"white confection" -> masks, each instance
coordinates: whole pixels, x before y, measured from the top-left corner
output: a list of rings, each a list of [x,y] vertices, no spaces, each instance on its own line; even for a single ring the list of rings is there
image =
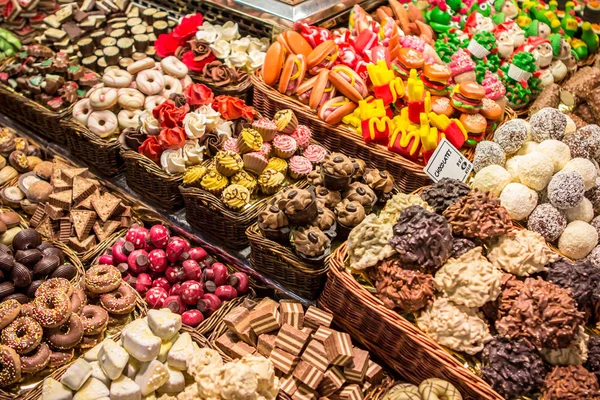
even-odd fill
[[[98,354],[99,359],[99,363],[104,373],[112,380],[118,379],[121,375],[129,359],[129,354],[118,344],[111,341],[107,341]]]
[[[594,213],[593,206],[590,200],[584,197],[582,201],[575,207],[568,209],[563,210],[568,222],[576,221],[577,220],[590,223],[594,217]]]
[[[110,396],[112,400],[141,400],[141,390],[139,386],[133,380],[123,375],[115,381],[113,381],[110,387]]]
[[[183,332],[179,337],[169,352],[167,359],[170,366],[179,370],[186,370],[186,361],[193,356],[194,349],[192,343],[192,339],[188,332]]]
[[[594,227],[587,223],[582,221],[573,221],[567,225],[559,239],[558,246],[561,253],[570,258],[577,260],[584,258],[589,254],[598,243],[598,233]]]
[[[550,139],[542,142],[536,147],[536,151],[540,152],[548,157],[553,161],[554,169],[554,173],[559,171],[571,160],[571,156],[570,149],[564,142],[558,140]]]
[[[596,168],[592,161],[584,158],[574,158],[565,165],[562,171],[575,171],[579,173],[582,177],[584,181],[584,190],[588,190],[594,187],[597,176],[598,176]]]
[[[577,129],[577,127],[575,123],[571,117],[569,115],[565,114],[566,119],[567,121],[567,125],[565,131],[565,135],[575,132]]]
[[[123,374],[128,377],[132,379],[136,378],[135,377],[138,373],[144,363],[139,362],[139,361],[132,357],[131,356],[127,365],[124,370]]]
[[[108,388],[100,381],[94,378],[90,378],[76,394],[73,398],[73,400],[99,400],[105,397],[109,397],[110,393]]]
[[[207,348],[203,348],[194,352],[192,356],[187,360],[187,372],[193,377],[195,377],[201,373],[205,368],[209,368],[209,370],[216,369],[223,365],[223,361],[219,353],[215,350]]]
[[[156,396],[155,392],[153,392],[147,395],[148,396],[143,396],[142,399],[145,400],[155,400],[157,399]]]
[[[131,356],[142,362],[148,362],[156,359],[159,355],[161,344],[161,339],[153,334],[146,321],[142,320],[136,320],[130,324],[130,328],[123,335],[124,339],[123,346]]]
[[[499,197],[502,205],[506,208],[511,218],[516,221],[525,220],[537,206],[538,200],[538,196],[537,192],[520,183],[510,183],[503,190]]]
[[[42,391],[41,400],[71,400],[73,397],[72,391],[59,382],[52,378],[45,379],[42,387]]]
[[[520,183],[519,172],[518,174],[519,161],[522,156],[515,156],[508,159],[507,160],[505,164],[505,168],[509,173],[511,177],[511,182]]]
[[[142,395],[147,395],[161,387],[169,378],[169,374],[165,365],[156,360],[154,360],[149,363],[144,365],[135,379],[135,383],[137,383],[141,390]]]
[[[182,392],[185,388],[185,378],[182,372],[167,365],[167,369],[169,376],[168,381],[156,390],[160,393],[176,394]]]
[[[182,326],[182,319],[180,314],[173,313],[169,310],[148,310],[148,324],[153,334],[164,340],[170,339],[178,333]]]
[[[75,391],[79,390],[87,380],[92,374],[92,366],[88,362],[83,359],[78,359],[66,370],[61,379],[61,383]]]
[[[96,361],[98,360],[98,354],[100,350],[107,341],[114,342],[113,340],[107,338],[86,352],[84,356],[84,359],[89,362]]]
[[[525,155],[535,151],[539,145],[539,143],[531,141],[527,142],[525,142],[521,148],[516,152],[516,155]]]
[[[480,170],[475,176],[473,180],[473,188],[485,192],[491,192],[493,195],[498,196],[507,184],[511,182],[511,176],[509,172],[501,166],[495,165],[490,165]]]
[[[534,152],[524,155],[519,162],[519,178],[521,183],[536,191],[540,191],[546,187],[552,178],[554,171],[554,163],[549,157],[539,152]]]
[[[101,381],[107,386],[109,386],[111,382],[110,378],[106,375],[100,366],[99,362],[97,361],[94,361],[89,363],[92,367],[92,377],[93,377]]]
[[[179,337],[179,333],[178,333],[170,339],[168,340],[163,340],[161,344],[160,350],[158,358],[158,361],[165,363],[167,360],[168,353],[172,347]]]
[[[276,398],[278,390],[276,389],[278,386],[273,363],[262,356],[246,355],[239,361],[243,364],[249,366],[256,375],[258,380],[258,392],[262,394],[264,392],[271,392],[269,397]]]

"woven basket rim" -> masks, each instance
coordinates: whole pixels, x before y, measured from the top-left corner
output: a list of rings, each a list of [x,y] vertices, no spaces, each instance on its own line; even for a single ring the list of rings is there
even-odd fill
[[[216,209],[224,216],[233,221],[246,222],[256,219],[257,215],[266,204],[273,196],[265,197],[267,198],[258,199],[239,212],[228,208],[224,204],[222,200],[211,193],[201,188],[195,187],[186,187],[180,184],[179,189],[183,197],[194,198],[208,202],[210,207]]]
[[[14,96],[18,96],[21,101],[26,102],[28,106],[36,109],[41,114],[49,115],[50,117],[59,118],[63,118],[67,115],[72,112],[72,110],[74,103],[59,112],[53,111],[47,108],[34,100],[27,97],[21,93],[18,92],[3,83],[0,83],[0,92],[4,91],[5,95]]]
[[[100,138],[89,130],[89,128],[77,121],[74,117],[70,116],[65,118],[61,120],[61,125],[71,129],[73,131],[78,135],[85,137],[89,141],[100,147],[111,148],[119,148],[121,147],[118,139],[111,140],[107,140]]]
[[[133,150],[125,148],[121,146],[121,156],[125,159],[129,159],[135,161],[140,166],[147,170],[150,173],[168,182],[175,182],[182,181],[184,175],[183,173],[177,174],[169,174],[164,171],[154,162],[147,157]]]

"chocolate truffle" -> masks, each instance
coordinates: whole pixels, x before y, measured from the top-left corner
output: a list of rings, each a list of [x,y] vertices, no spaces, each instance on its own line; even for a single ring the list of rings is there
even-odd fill
[[[501,192],[512,180],[511,174],[507,170],[500,166],[496,165],[491,165],[484,168],[477,173],[474,178],[472,184],[473,189],[476,189],[483,192],[489,192],[495,196],[499,196]]]
[[[580,310],[584,310],[600,299],[600,270],[595,268],[589,261],[582,260],[572,263],[565,258],[550,264],[546,279],[563,288],[571,290],[571,295],[576,301]]]
[[[316,201],[324,207],[328,208],[332,208],[336,206],[341,200],[341,195],[339,191],[335,190],[330,190],[323,186],[316,186],[315,191]]]
[[[589,340],[588,345],[588,357],[585,366],[587,369],[595,374],[598,380],[600,380],[600,336],[592,335]]]
[[[584,187],[586,191],[591,189],[595,186],[596,179],[598,176],[597,169],[593,162],[588,159],[582,158],[572,158],[564,167],[561,171],[575,171],[579,173],[582,177],[584,181]]]
[[[571,159],[571,155],[569,147],[563,142],[558,140],[545,140],[536,147],[536,151],[541,153],[545,155],[550,158],[553,162],[554,168],[554,173],[560,171]]]
[[[434,270],[442,266],[449,257],[452,246],[452,234],[450,225],[444,218],[419,206],[410,206],[401,212],[398,220],[393,229],[394,234],[389,242],[399,254],[399,259],[406,264],[418,269],[429,270]]]
[[[513,341],[502,337],[497,337],[485,346],[482,356],[483,367],[481,371],[483,379],[491,385],[498,393],[507,398],[529,395],[536,391],[543,383],[546,370],[542,359],[533,346],[526,340],[517,340]]]
[[[558,239],[566,227],[567,225],[567,220],[563,212],[559,210],[550,204],[547,203],[538,205],[530,215],[528,221],[527,228],[542,235],[546,241],[553,242]]]
[[[554,163],[548,156],[536,151],[525,155],[519,160],[518,169],[520,182],[534,190],[539,191],[545,188],[552,178],[554,171]]]
[[[338,223],[343,227],[347,227],[351,228],[356,226],[364,220],[365,216],[365,210],[363,206],[358,202],[354,201],[349,201],[349,199],[345,199],[338,203],[335,208],[334,211],[336,215]]]
[[[542,400],[588,399],[596,399],[600,398],[600,388],[597,378],[593,373],[588,371],[581,365],[575,366],[569,365],[567,366],[556,366],[551,373],[546,376],[542,390]]]
[[[598,243],[598,234],[595,228],[583,221],[574,221],[569,223],[558,240],[558,247],[561,253],[570,258],[578,260],[587,256]]]
[[[435,291],[433,277],[429,274],[425,274],[418,271],[403,269],[399,260],[393,258],[386,260],[377,267],[376,281],[375,285],[378,296],[387,308],[411,312],[421,309],[431,302]]]
[[[506,159],[505,151],[503,149],[500,145],[494,142],[490,141],[482,141],[477,144],[473,161],[474,172],[479,172],[481,169],[490,165],[498,165],[503,167],[505,165]]]
[[[566,217],[568,222],[577,221],[581,221],[589,223],[593,219],[594,215],[593,205],[588,199],[584,197],[580,203],[576,206],[572,208],[566,209],[564,211]]]
[[[537,192],[520,183],[509,183],[503,190],[499,197],[502,206],[506,208],[511,218],[516,221],[525,220],[537,206],[538,200],[538,196]]]
[[[421,198],[427,202],[437,213],[441,213],[445,210],[458,199],[470,193],[471,189],[468,185],[458,180],[450,178],[442,178],[442,179],[430,186],[424,188],[421,194]]]
[[[476,244],[472,241],[467,239],[461,238],[455,238],[453,241],[451,253],[451,258],[457,258],[464,254],[470,250],[476,247]]]
[[[565,135],[562,141],[569,146],[571,153],[571,157],[580,157],[590,159],[596,158],[600,145],[600,126],[592,124],[579,129],[575,132]]]
[[[504,274],[501,288],[502,290],[499,296],[495,302],[491,302],[486,304],[483,309],[487,316],[493,321],[497,321],[506,316],[507,316],[512,308],[515,301],[518,297],[524,285],[523,281],[519,280],[513,275],[509,274]]]
[[[343,197],[351,201],[356,201],[362,205],[365,209],[370,210],[377,200],[377,197],[372,189],[367,185],[363,183],[358,182],[354,182],[350,184]]]
[[[539,142],[550,139],[561,140],[565,134],[565,130],[567,125],[567,121],[566,117],[562,112],[555,108],[545,107],[530,117],[531,133],[532,140]]]
[[[293,243],[295,251],[304,259],[308,261],[321,261],[329,254],[331,245],[330,244],[330,240],[322,231],[315,227],[310,227],[308,228],[300,228],[295,230],[293,234]]]
[[[562,171],[553,176],[548,186],[548,197],[551,204],[559,209],[573,208],[579,204],[584,196],[584,180],[578,172],[573,171],[563,172]]]
[[[507,154],[512,154],[518,151],[522,147],[529,135],[531,130],[530,124],[526,121],[522,119],[513,119],[515,120],[510,120],[503,124],[495,131],[493,139],[504,151]]]
[[[594,211],[596,214],[600,214],[600,178],[596,178],[595,182],[593,187],[586,191],[584,195],[587,198],[591,201]]]

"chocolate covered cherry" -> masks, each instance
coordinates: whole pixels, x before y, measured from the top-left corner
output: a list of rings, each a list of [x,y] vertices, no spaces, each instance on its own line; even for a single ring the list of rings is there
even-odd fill
[[[169,296],[178,295],[182,294],[181,293],[181,283],[175,283],[171,288],[169,291]]]
[[[102,255],[101,255],[98,261],[99,264],[112,265],[114,265],[114,259],[112,255],[113,254],[104,254]]]
[[[214,293],[221,301],[226,301],[231,300],[239,296],[236,290],[231,286],[227,285],[223,285],[218,287],[217,287]]]
[[[128,258],[129,254],[135,250],[134,245],[130,242],[121,239],[115,243],[112,249],[113,265],[123,263],[127,263]]]
[[[157,248],[165,248],[168,243],[170,238],[170,234],[168,230],[165,226],[161,225],[155,225],[151,227],[149,232],[150,242]]]
[[[241,272],[235,272],[228,277],[227,283],[231,286],[236,289],[238,295],[243,295],[249,291],[249,281],[248,277],[245,273]]]
[[[227,284],[228,273],[227,268],[224,264],[220,263],[213,263],[210,268],[205,269],[204,274],[204,279],[208,281],[213,281],[216,286],[221,286]]]
[[[146,292],[145,300],[151,308],[156,309],[163,308],[163,304],[165,300],[168,296],[167,292],[164,288],[160,287],[153,287]]]
[[[182,267],[173,265],[170,265],[165,271],[165,276],[169,282],[173,284],[185,280],[185,275]]]

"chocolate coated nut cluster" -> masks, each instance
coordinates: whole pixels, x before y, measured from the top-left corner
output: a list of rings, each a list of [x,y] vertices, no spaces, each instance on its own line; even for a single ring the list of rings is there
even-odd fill
[[[594,304],[600,300],[600,271],[596,268],[587,260],[582,260],[572,263],[566,259],[562,259],[550,264],[547,276],[547,280],[563,288],[570,290],[572,297],[576,300],[580,310],[583,310]]]
[[[415,311],[424,307],[432,300],[435,290],[433,278],[430,274],[425,274],[418,271],[403,269],[400,262],[396,259],[388,259],[377,268],[376,287],[378,295],[386,307],[391,309],[398,308],[405,311]]]
[[[571,398],[575,399],[591,399],[598,398],[598,394],[600,389],[598,382],[594,374],[588,371],[581,365],[575,366],[570,365],[566,366],[558,366],[546,377],[542,391],[542,400],[555,400]]]
[[[427,202],[437,213],[441,213],[446,210],[449,206],[453,204],[460,198],[470,193],[471,189],[468,185],[458,180],[449,178],[444,178],[430,186],[425,188],[421,194],[421,198]]]

